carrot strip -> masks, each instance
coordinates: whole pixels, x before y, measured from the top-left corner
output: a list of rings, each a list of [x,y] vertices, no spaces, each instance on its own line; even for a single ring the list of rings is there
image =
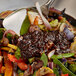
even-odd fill
[[[9,59],[8,61],[7,53],[5,52],[3,52],[4,59],[5,67],[5,71],[4,76],[12,76],[13,68],[12,63]]]
[[[38,17],[36,15],[36,17],[33,24],[36,25],[38,25]]]
[[[8,51],[11,49],[8,47],[2,47],[1,50]]]

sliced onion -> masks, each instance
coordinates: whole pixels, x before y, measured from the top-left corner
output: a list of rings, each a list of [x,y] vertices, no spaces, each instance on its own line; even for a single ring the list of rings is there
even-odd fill
[[[1,55],[0,58],[0,62],[2,62],[3,57]]]
[[[13,76],[17,76],[17,63],[13,63]]]
[[[40,6],[38,2],[36,2],[36,7],[44,23],[44,24],[49,31],[51,28],[50,23],[48,21],[43,15],[41,11]]]
[[[49,62],[48,65],[49,68],[52,69],[53,69],[53,62]]]
[[[21,41],[23,38],[23,36],[20,36],[18,40],[19,41]]]
[[[66,58],[62,58],[62,60],[65,64],[67,62]]]
[[[66,27],[65,26],[64,31],[65,33],[68,39],[68,40],[72,40],[74,38],[74,34]]]
[[[52,51],[48,53],[48,57],[49,59],[54,55],[55,51],[56,50],[52,50]]]

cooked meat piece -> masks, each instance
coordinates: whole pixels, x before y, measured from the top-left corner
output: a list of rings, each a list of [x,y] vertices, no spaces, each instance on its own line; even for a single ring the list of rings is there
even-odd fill
[[[37,60],[39,61],[36,61],[32,63],[32,67],[34,71],[37,70],[43,66],[43,62],[41,60]]]
[[[52,50],[52,48],[57,50],[57,53],[64,52],[64,51],[67,52],[66,50],[69,49],[70,43],[67,39],[65,35],[66,34],[62,32],[60,33],[59,31],[55,31],[49,32],[36,30],[32,32],[28,32],[27,34],[23,35],[23,39],[19,42],[18,41],[18,45],[21,50],[21,54],[23,58],[30,58],[35,56],[36,57],[40,56],[43,51],[46,52],[50,52],[48,51]]]

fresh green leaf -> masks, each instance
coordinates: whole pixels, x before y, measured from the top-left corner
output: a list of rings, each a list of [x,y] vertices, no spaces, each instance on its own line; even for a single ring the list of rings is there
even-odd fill
[[[21,56],[20,49],[18,47],[17,50],[15,52],[15,56],[18,60]]]
[[[44,52],[41,57],[42,62],[43,60],[44,66],[47,66],[48,62],[48,58]]]
[[[71,57],[75,55],[74,53],[64,53],[66,54],[54,55],[51,57],[52,59],[55,58],[59,59],[63,58],[67,58]]]
[[[28,16],[26,16],[25,20],[23,22],[22,27],[21,25],[20,35],[26,34],[27,33],[30,26],[30,22]]]
[[[56,76],[60,76],[57,68],[53,68],[54,73]]]
[[[74,73],[73,73],[60,62],[57,58],[53,58],[53,62],[59,66],[64,74],[67,74],[68,72],[69,76],[76,76]]]

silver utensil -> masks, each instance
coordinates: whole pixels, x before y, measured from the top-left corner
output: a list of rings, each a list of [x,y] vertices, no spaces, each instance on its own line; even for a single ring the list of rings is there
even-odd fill
[[[41,10],[44,15],[47,16],[49,12],[49,9],[54,2],[56,0],[48,0],[48,2],[47,2],[43,5],[41,6]],[[45,13],[45,11],[46,11],[46,12]]]

